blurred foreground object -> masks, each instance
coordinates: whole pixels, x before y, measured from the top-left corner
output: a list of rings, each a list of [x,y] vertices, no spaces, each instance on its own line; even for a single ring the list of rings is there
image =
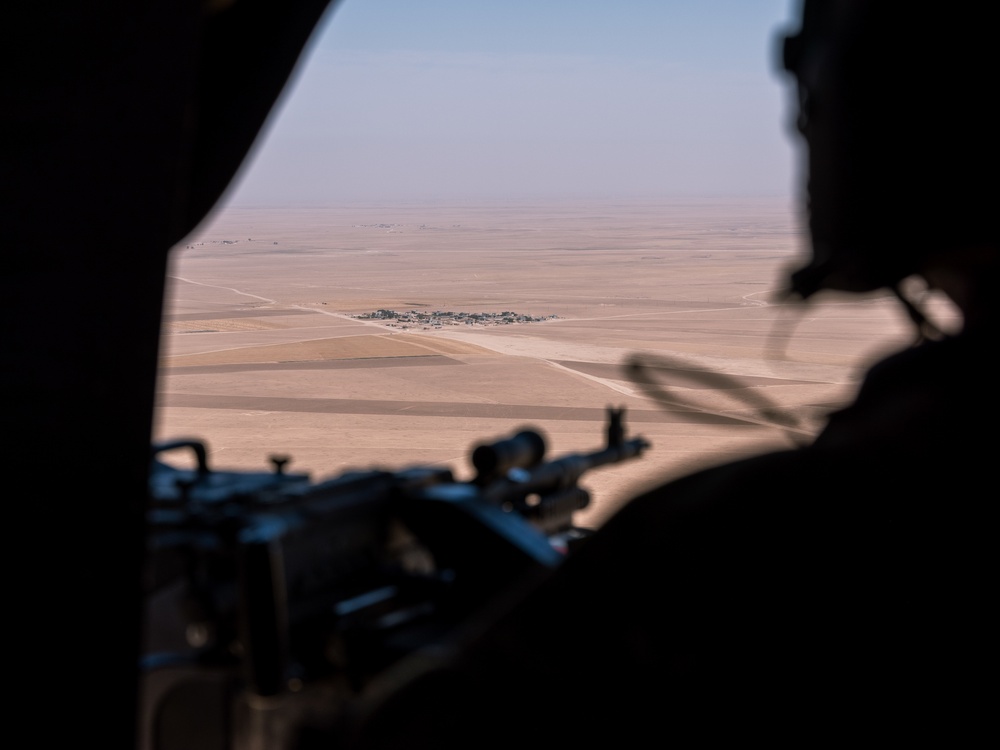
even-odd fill
[[[997,671],[997,617],[987,595],[996,585],[997,510],[988,488],[997,485],[995,425],[1000,421],[994,364],[1000,314],[995,288],[1000,279],[998,140],[994,114],[997,87],[996,24],[989,6],[965,1],[939,6],[880,0],[805,0],[800,31],[783,41],[783,65],[797,77],[798,126],[808,145],[808,199],[811,258],[789,278],[792,295],[808,301],[824,289],[861,292],[890,287],[904,303],[922,340],[932,332],[918,307],[899,290],[900,281],[914,274],[947,294],[963,312],[963,330],[898,352],[870,369],[853,404],[831,415],[817,438],[799,447],[719,466],[667,483],[632,500],[559,569],[491,620],[460,654],[416,676],[374,709],[358,743],[367,750],[606,746],[734,747],[756,742],[781,747],[870,743],[969,745],[996,734],[992,693],[984,677]]]
[[[148,632],[145,657],[143,748],[181,750],[192,747],[281,749],[295,747],[305,731],[350,735],[353,705],[384,672],[406,656],[448,648],[473,616],[524,583],[555,570],[591,533],[573,524],[574,513],[589,505],[590,494],[577,483],[588,471],[640,456],[649,445],[641,438],[625,439],[622,410],[611,410],[603,449],[546,461],[544,438],[535,430],[523,430],[505,440],[478,445],[470,456],[478,474],[469,482],[457,482],[448,468],[418,467],[401,471],[360,471],[313,484],[306,475],[287,473],[280,459],[271,473],[221,472],[209,469],[203,443],[186,441],[156,447],[151,482],[149,556],[146,579]],[[168,451],[191,451],[197,460],[194,470],[175,469],[161,460]]]
[[[4,8],[5,132],[0,210],[5,258],[0,274],[0,318],[3,328],[0,368],[9,463],[24,480],[9,525],[23,535],[30,557],[26,572],[14,576],[9,599],[27,624],[17,635],[19,695],[31,696],[31,715],[58,719],[38,725],[36,741],[55,747],[95,741],[108,748],[134,747],[145,499],[163,289],[168,250],[196,227],[223,193],[250,148],[328,2],[324,0],[237,0],[233,2],[154,0],[150,2],[63,2],[6,4]]]

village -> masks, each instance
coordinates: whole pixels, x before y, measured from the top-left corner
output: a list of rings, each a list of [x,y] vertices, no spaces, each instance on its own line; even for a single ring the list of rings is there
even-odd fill
[[[363,320],[381,321],[388,327],[398,327],[403,331],[415,326],[421,326],[424,330],[449,326],[493,326],[542,322],[559,316],[553,315],[540,317],[516,313],[511,311],[470,313],[466,312],[439,311],[425,312],[413,310],[402,312],[386,309],[379,309],[375,311],[351,316]]]

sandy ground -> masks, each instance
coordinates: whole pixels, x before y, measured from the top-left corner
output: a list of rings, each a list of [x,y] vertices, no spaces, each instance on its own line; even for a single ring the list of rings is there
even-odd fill
[[[600,448],[606,406],[627,406],[630,432],[648,437],[653,446],[644,458],[587,476],[584,483],[595,499],[580,521],[596,526],[639,488],[714,463],[792,443],[782,430],[760,424],[760,405],[746,399],[767,399],[800,423],[800,438],[819,428],[824,414],[850,399],[867,364],[910,341],[911,331],[896,302],[885,297],[828,299],[805,308],[779,301],[784,270],[800,256],[803,237],[786,202],[763,200],[609,204],[352,206],[332,209],[231,209],[217,215],[173,253],[165,313],[155,438],[203,437],[215,466],[260,469],[274,453],[293,456],[292,468],[323,478],[346,469],[445,463],[465,477],[473,445],[531,424],[546,434],[552,455]],[[553,319],[521,325],[397,326],[351,317],[383,308],[402,311],[512,312]],[[621,366],[635,353],[649,360],[652,380],[666,388],[667,407],[648,395]],[[732,376],[719,384],[697,374],[705,370]],[[942,320],[954,321],[951,310],[933,303]]]

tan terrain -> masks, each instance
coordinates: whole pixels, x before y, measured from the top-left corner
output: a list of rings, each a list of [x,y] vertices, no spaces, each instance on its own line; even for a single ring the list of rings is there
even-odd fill
[[[850,399],[865,365],[913,336],[897,304],[889,298],[830,298],[805,309],[779,301],[784,269],[799,256],[804,237],[785,200],[758,200],[603,204],[350,206],[328,209],[230,209],[222,211],[173,253],[165,315],[155,438],[197,436],[207,440],[213,466],[262,469],[271,454],[292,455],[292,468],[322,477],[347,469],[445,463],[466,477],[472,445],[529,424],[543,429],[552,455],[601,447],[605,406],[627,406],[630,432],[646,436],[653,446],[643,459],[592,473],[582,483],[595,497],[582,522],[596,525],[638,488],[700,466],[783,445],[816,429],[825,413]],[[670,388],[666,407],[632,380],[621,364],[633,353],[665,358],[651,372],[655,381]],[[745,401],[763,397],[778,405],[781,414],[800,423],[796,433],[760,425],[770,420]],[[359,319],[378,310],[440,312],[429,320]],[[535,322],[474,321],[468,315],[505,312],[542,319]],[[732,376],[719,384],[701,371]],[[946,322],[955,315],[934,303]]]

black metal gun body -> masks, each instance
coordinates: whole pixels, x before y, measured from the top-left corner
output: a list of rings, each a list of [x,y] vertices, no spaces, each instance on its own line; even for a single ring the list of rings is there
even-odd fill
[[[155,447],[152,473],[147,592],[147,746],[168,750],[190,740],[176,727],[195,706],[210,704],[225,716],[204,716],[199,730],[222,738],[220,747],[287,747],[306,710],[335,713],[336,704],[363,690],[370,679],[404,656],[441,641],[495,596],[530,573],[556,567],[586,532],[573,525],[573,514],[589,504],[589,494],[576,483],[587,470],[640,455],[647,445],[641,438],[624,440],[620,411],[611,411],[606,448],[590,454],[575,454],[546,463],[544,438],[532,430],[476,449],[472,460],[479,473],[472,482],[456,482],[450,470],[438,468],[353,472],[314,485],[307,475],[285,473],[282,460],[271,473],[219,472],[208,469],[204,445],[192,440]],[[158,459],[166,450],[192,449],[198,463],[194,469],[177,469]],[[241,696],[243,718],[235,718],[229,707]],[[211,673],[214,687],[206,693],[206,678]]]

